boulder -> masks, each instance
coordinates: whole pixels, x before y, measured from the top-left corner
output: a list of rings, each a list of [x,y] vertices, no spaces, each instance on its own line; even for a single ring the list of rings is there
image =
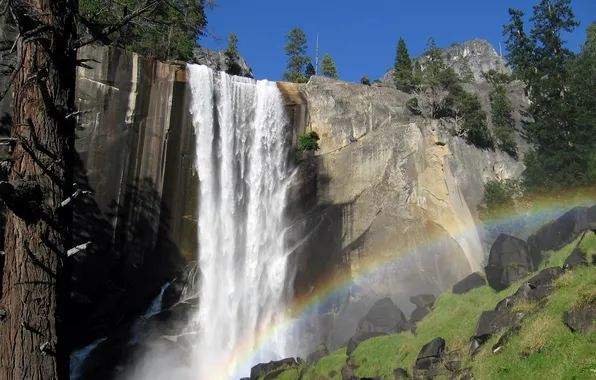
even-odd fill
[[[279,370],[283,367],[294,367],[299,365],[294,358],[285,358],[287,359],[282,359],[278,361],[271,361],[268,363],[260,363],[252,367],[250,377],[251,380],[255,380],[259,379],[259,376],[263,374],[268,374]]]
[[[485,279],[476,271],[454,285],[452,289],[452,293],[460,295],[460,294],[464,294],[472,290],[480,287],[485,285],[486,283]]]
[[[498,291],[505,289],[534,270],[534,266],[528,246],[524,241],[509,235],[501,234],[493,244],[490,251],[488,264],[485,268],[486,275],[489,286]]]
[[[367,340],[379,336],[387,335],[380,332],[359,332],[352,336],[347,344],[346,353],[349,357],[352,352],[356,349],[359,344]]]
[[[413,371],[415,375],[425,375],[425,377],[430,377],[437,376],[438,374],[441,361],[445,347],[445,342],[442,338],[438,337],[423,346],[418,355]]]
[[[480,316],[473,337],[480,345],[487,341],[491,336],[506,328],[514,326],[514,318],[512,314],[506,311],[484,311]]]
[[[313,365],[317,363],[321,359],[329,354],[329,352],[326,346],[324,345],[323,345],[316,350],[307,357],[306,361],[309,365]]]
[[[580,248],[576,247],[572,252],[565,260],[563,267],[565,269],[572,269],[578,266],[587,266],[588,262],[586,253]]]
[[[543,252],[555,250],[559,250],[577,238],[582,232],[588,228],[588,209],[585,207],[577,207],[568,211],[555,220],[551,221],[543,226],[527,239],[530,248],[535,267],[539,262]]]
[[[418,307],[425,307],[432,308],[436,299],[435,295],[429,294],[419,294],[411,297],[410,296],[409,301]]]
[[[428,343],[424,345],[418,355],[417,360],[418,361],[425,358],[438,358],[442,357],[445,347],[445,342],[443,338],[437,337]]]
[[[587,209],[587,216],[586,220],[587,224],[587,228],[592,231],[596,231],[596,205],[595,205]]]
[[[563,313],[563,320],[566,325],[574,332],[579,332],[585,335],[591,333],[596,332],[596,305],[589,305],[582,308],[576,309],[572,309],[567,312]]]
[[[536,288],[542,285],[550,285],[558,278],[563,274],[563,269],[559,267],[550,267],[545,269],[544,269],[538,274],[528,280],[527,282],[532,288]]]
[[[516,297],[512,295],[513,296],[509,296],[498,302],[494,310],[497,311],[502,311],[511,310],[515,303],[516,299]]]
[[[445,355],[444,364],[445,368],[449,371],[452,372],[456,372],[460,370],[461,368],[461,356],[459,351],[451,351]]]
[[[429,313],[429,309],[426,307],[422,307],[418,306],[412,313],[410,317],[410,321],[411,323],[415,323],[420,321]]]
[[[341,370],[342,380],[358,380],[358,377],[355,376],[354,371],[353,369],[348,366],[344,366]]]
[[[390,298],[383,298],[375,303],[367,314],[359,323],[357,332],[369,332],[392,333],[396,333],[402,331],[406,322],[406,319],[403,313],[393,302]]]
[[[394,369],[393,373],[394,373],[395,378],[400,380],[403,379],[408,379],[409,377],[407,370],[406,370],[403,368],[396,368],[398,369]]]

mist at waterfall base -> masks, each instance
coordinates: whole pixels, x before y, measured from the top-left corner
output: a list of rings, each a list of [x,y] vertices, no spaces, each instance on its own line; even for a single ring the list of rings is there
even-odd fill
[[[270,336],[266,343],[257,345],[257,338],[266,330],[287,318],[286,312],[293,295],[294,268],[289,263],[290,250],[286,249],[286,227],[284,219],[287,186],[293,175],[289,164],[290,134],[282,96],[275,83],[231,76],[200,65],[188,65],[188,78],[191,91],[191,112],[196,138],[196,170],[199,180],[198,239],[199,243],[198,264],[200,271],[197,285],[199,305],[184,333],[191,342],[190,362],[182,360],[168,350],[164,342],[152,344],[127,378],[136,380],[165,379],[195,380],[202,379],[237,379],[249,374],[251,366],[258,363],[298,355],[298,345],[288,330]]]

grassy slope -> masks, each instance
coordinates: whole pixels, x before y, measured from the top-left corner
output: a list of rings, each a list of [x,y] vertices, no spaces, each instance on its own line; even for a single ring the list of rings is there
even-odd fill
[[[526,320],[519,334],[512,337],[499,354],[492,354],[490,347],[496,342],[497,336],[488,341],[474,360],[467,356],[468,342],[474,332],[478,318],[483,311],[493,309],[498,301],[514,293],[525,279],[498,293],[486,286],[462,295],[444,294],[436,301],[434,311],[418,324],[418,334],[405,333],[375,338],[361,344],[353,353],[359,368],[355,371],[358,376],[390,375],[395,368],[402,367],[411,371],[420,348],[435,337],[446,339],[448,351],[460,349],[463,354],[463,366],[472,366],[476,379],[569,379],[596,378],[596,373],[590,370],[596,368],[596,334],[586,336],[571,333],[562,321],[562,314],[579,301],[589,299],[596,300],[596,268],[592,266],[567,273],[556,282],[557,291],[548,298],[547,305]],[[345,364],[345,347],[322,359],[314,368],[308,368],[306,379],[341,379],[340,371]],[[540,267],[561,266],[576,244],[575,242],[551,255]],[[589,233],[581,243],[582,248],[590,255],[596,253],[596,235]],[[522,351],[531,354],[525,359],[519,358]],[[331,371],[336,371],[336,376],[328,376]]]

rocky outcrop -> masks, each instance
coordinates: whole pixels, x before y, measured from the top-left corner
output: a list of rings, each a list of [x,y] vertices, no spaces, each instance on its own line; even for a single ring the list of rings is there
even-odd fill
[[[359,290],[374,299],[389,295],[405,310],[412,307],[398,302],[421,292],[440,294],[471,273],[481,268],[484,252],[478,234],[474,232],[477,217],[476,206],[480,202],[484,182],[490,179],[515,177],[522,171],[522,165],[501,152],[480,150],[444,132],[436,122],[415,118],[404,106],[409,96],[391,88],[366,86],[342,82],[314,76],[308,84],[300,87],[308,107],[306,129],[319,133],[321,150],[316,154],[315,175],[304,175],[304,182],[309,182],[317,202],[305,208],[307,217],[303,220],[304,236],[309,236],[299,255],[297,283],[307,289],[315,286],[318,278],[327,277],[337,269],[349,271],[356,278],[362,270],[382,266],[379,276],[383,279],[360,286]]]
[[[205,48],[199,48],[201,47],[193,49],[193,54],[197,63],[207,66],[218,71],[226,71],[228,68],[226,63],[225,50],[212,50]],[[240,76],[251,78],[254,78],[252,70],[244,58],[240,57],[238,64],[240,68]]]
[[[481,73],[491,70],[496,70],[502,72],[510,73],[511,69],[507,65],[503,58],[499,55],[495,49],[488,41],[480,39],[474,39],[458,44],[454,44],[450,47],[441,49],[441,54],[443,59],[447,66],[453,68],[456,73],[460,74],[467,61],[476,82],[482,82],[486,81]],[[392,83],[394,70],[390,69],[380,80],[386,83]],[[423,55],[417,58],[423,66],[427,58]]]

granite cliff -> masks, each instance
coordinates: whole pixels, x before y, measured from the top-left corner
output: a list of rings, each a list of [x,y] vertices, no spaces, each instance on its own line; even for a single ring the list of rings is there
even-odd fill
[[[313,76],[307,85],[278,83],[285,97],[288,112],[293,121],[294,137],[312,129],[321,136],[321,151],[297,160],[298,174],[291,188],[290,214],[296,239],[304,240],[294,254],[298,271],[295,287],[299,295],[319,290],[325,280],[347,272],[360,286],[349,294],[351,302],[343,307],[332,328],[324,329],[323,340],[338,342],[345,338],[343,325],[352,325],[380,296],[390,296],[405,312],[409,311],[408,297],[425,291],[437,295],[482,266],[485,254],[480,235],[473,228],[484,182],[489,179],[516,177],[523,166],[502,152],[480,150],[445,132],[439,123],[412,115],[404,105],[409,96],[389,87],[366,86]],[[76,205],[76,242],[93,241],[93,249],[77,258],[73,292],[76,347],[80,347],[132,321],[145,311],[164,284],[178,278],[196,253],[197,180],[193,165],[195,153],[194,136],[187,104],[189,98],[184,65],[171,65],[145,59],[135,54],[108,47],[88,47],[80,51],[81,58],[90,59],[90,68],[78,68],[77,102],[80,112],[76,146],[77,186],[94,193]],[[371,281],[359,281],[359,276],[369,269],[382,266],[384,270]]]

